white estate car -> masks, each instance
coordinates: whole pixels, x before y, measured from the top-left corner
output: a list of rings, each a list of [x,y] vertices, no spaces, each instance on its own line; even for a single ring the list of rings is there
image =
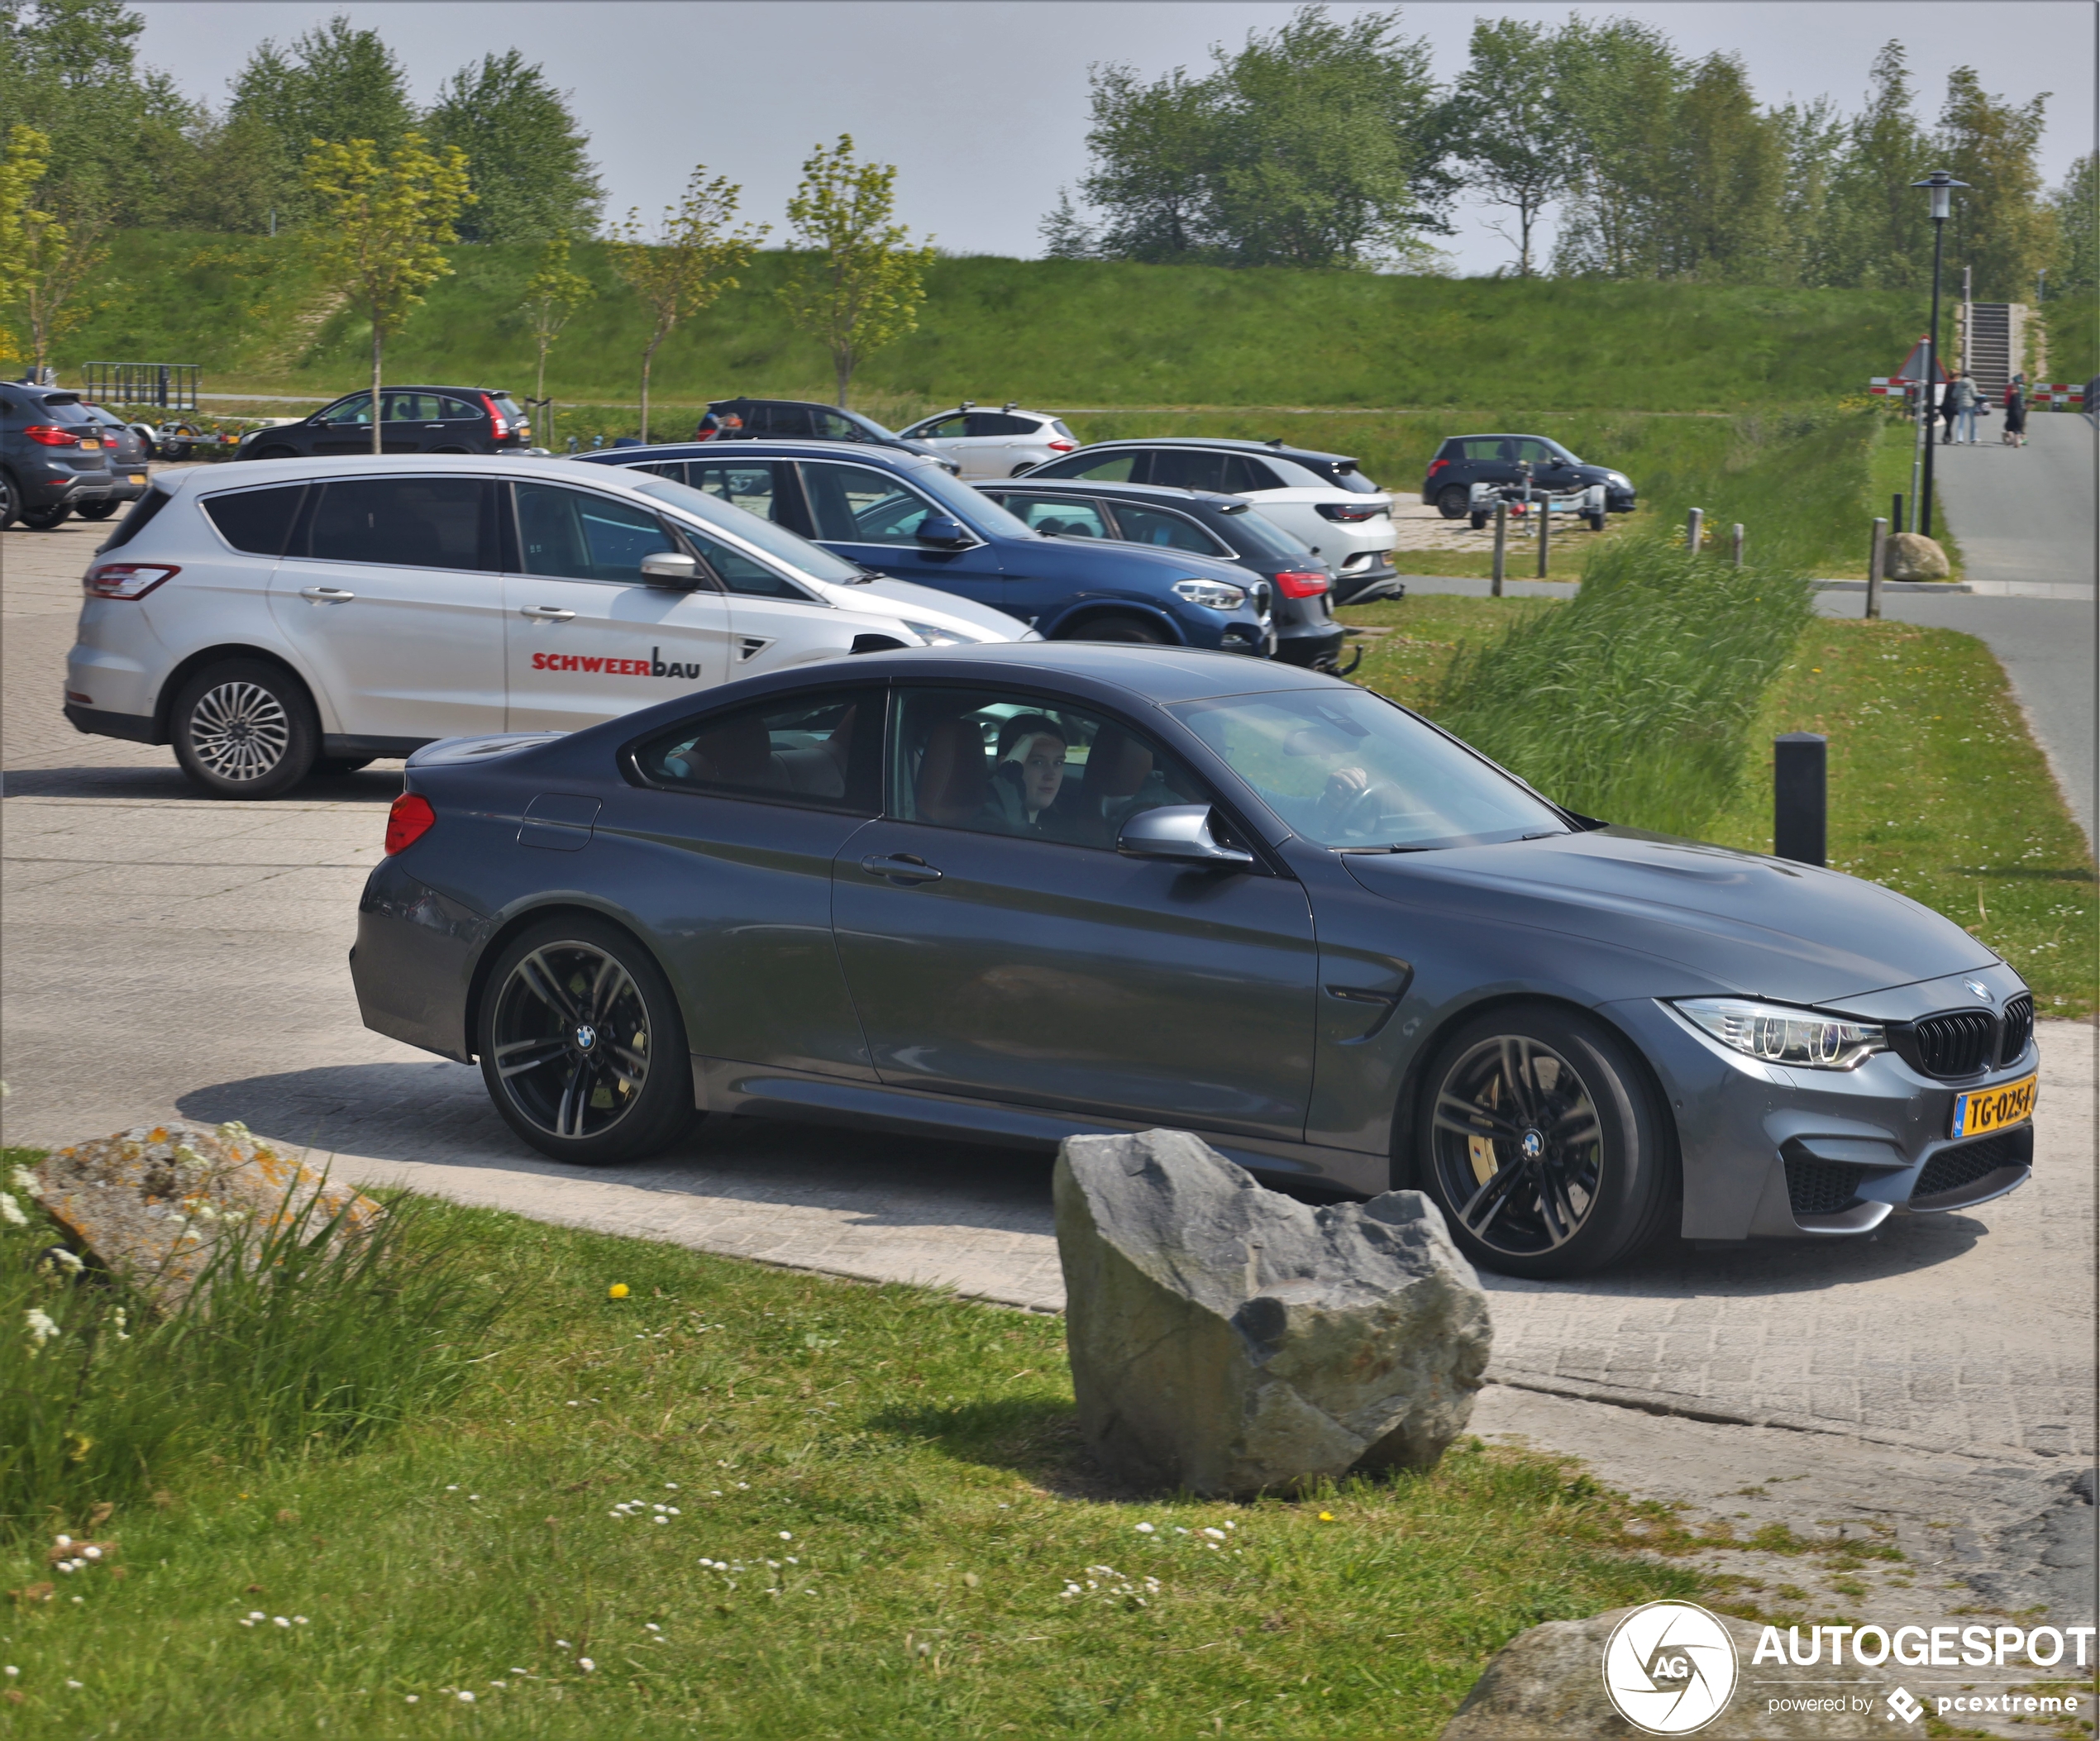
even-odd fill
[[[214,796],[275,797],[313,771],[340,773],[456,735],[575,729],[687,692],[779,666],[878,648],[1036,639],[1019,620],[950,594],[877,576],[720,498],[647,473],[528,457],[408,457],[278,460],[160,475],[88,568],[77,641],[68,658],[64,713],[79,731],[172,746],[185,773]]]
[[[955,462],[963,479],[1009,477],[1076,450],[1080,443],[1062,421],[1050,413],[1021,409],[1010,402],[996,412],[977,408],[974,402],[965,401],[957,409],[927,417],[900,432],[902,436],[924,444]]]
[[[1286,446],[1283,443],[1207,437],[1153,436],[1092,443],[1034,469],[1031,477],[1091,479],[1217,492],[1241,497],[1324,557],[1335,573],[1334,604],[1360,603],[1404,591],[1391,561],[1397,536],[1391,518],[1391,496],[1361,473],[1353,457]]]

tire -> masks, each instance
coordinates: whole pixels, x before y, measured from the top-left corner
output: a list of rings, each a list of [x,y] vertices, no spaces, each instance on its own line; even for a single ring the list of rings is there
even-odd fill
[[[295,449],[280,444],[264,448],[246,457],[259,460],[300,458]]]
[[[258,659],[227,661],[193,675],[178,694],[170,716],[171,737],[179,762],[191,780],[213,797],[260,801],[278,797],[307,777],[317,758],[320,731],[313,704],[303,685],[282,667]]]
[[[1591,530],[1595,532],[1602,532],[1606,528],[1606,515],[1601,513],[1592,515],[1587,515],[1584,517]]]
[[[488,1091],[500,1115],[521,1139],[553,1159],[583,1166],[616,1165],[641,1159],[675,1143],[697,1121],[683,1020],[668,981],[645,947],[623,928],[589,916],[556,917],[531,926],[504,948],[490,971],[475,1018],[475,1043]]]
[[[17,517],[21,525],[36,531],[50,531],[55,529],[70,518],[73,511],[69,506],[61,505],[45,508],[18,510]]]
[[[1013,467],[1009,473],[1009,477],[1021,477],[1033,469],[1035,462],[1024,462]]]
[[[1436,505],[1440,514],[1446,519],[1456,519],[1466,517],[1469,512],[1470,493],[1467,487],[1453,484],[1446,486],[1439,492],[1436,499]]]
[[[1469,525],[1472,530],[1478,531],[1485,528],[1490,518],[1487,513],[1473,512],[1468,514]]]
[[[1127,644],[1151,645],[1169,645],[1169,637],[1155,625],[1138,617],[1115,614],[1092,618],[1074,630],[1056,637],[1065,640],[1100,642]]]
[[[340,777],[362,770],[377,758],[367,757],[316,757],[309,773],[312,777]]]
[[[1428,1071],[1415,1124],[1415,1181],[1442,1209],[1454,1240],[1477,1266],[1534,1280],[1572,1276],[1601,1270],[1657,1236],[1676,1197],[1675,1136],[1643,1066],[1623,1042],[1592,1018],[1554,1005],[1501,1006],[1464,1024],[1440,1047]]]
[[[20,495],[18,487],[11,475],[3,470],[0,470],[0,530],[3,530],[15,522],[19,513]]]
[[[78,506],[74,511],[80,519],[93,522],[100,522],[110,518],[122,503],[113,498]]]

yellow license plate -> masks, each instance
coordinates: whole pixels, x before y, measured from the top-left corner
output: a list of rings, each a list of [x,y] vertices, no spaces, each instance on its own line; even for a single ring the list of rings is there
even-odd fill
[[[129,481],[135,484],[143,484],[146,480],[146,475],[142,474],[130,475]]]
[[[2038,1076],[2031,1076],[1999,1086],[1958,1095],[1954,1104],[1950,1135],[1956,1138],[1978,1136],[2020,1123],[2031,1116],[2037,1096]]]
[[[102,444],[98,440],[90,439],[81,439],[78,444],[82,451],[100,451]]]

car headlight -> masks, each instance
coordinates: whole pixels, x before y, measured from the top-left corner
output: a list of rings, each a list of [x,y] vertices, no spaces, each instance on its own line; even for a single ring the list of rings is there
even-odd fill
[[[904,619],[897,620],[928,646],[955,646],[979,644],[976,637],[965,634],[953,627]]]
[[[1845,1071],[1854,1069],[1871,1054],[1887,1049],[1886,1033],[1883,1026],[1827,1016],[1811,1010],[1746,999],[1712,998],[1681,1000],[1672,1006],[1706,1032],[1734,1050],[1763,1061],[1816,1069]]]
[[[1219,581],[1191,578],[1176,581],[1172,589],[1177,596],[1189,602],[1215,610],[1227,611],[1239,608],[1245,601],[1248,594],[1244,589]]]
[[[1621,473],[1616,471],[1610,471],[1606,474],[1607,481],[1615,485],[1625,488],[1632,488],[1630,479]]]

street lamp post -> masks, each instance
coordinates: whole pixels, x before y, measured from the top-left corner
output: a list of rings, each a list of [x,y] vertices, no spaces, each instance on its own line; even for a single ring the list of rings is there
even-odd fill
[[[1921,394],[1925,400],[1926,436],[1921,483],[1918,493],[1918,524],[1921,533],[1931,537],[1934,489],[1934,443],[1931,424],[1938,409],[1935,392],[1940,371],[1938,340],[1944,232],[1944,224],[1950,214],[1951,189],[1969,186],[1939,169],[1926,179],[1911,184],[1929,191],[1935,235],[1931,319]]]

